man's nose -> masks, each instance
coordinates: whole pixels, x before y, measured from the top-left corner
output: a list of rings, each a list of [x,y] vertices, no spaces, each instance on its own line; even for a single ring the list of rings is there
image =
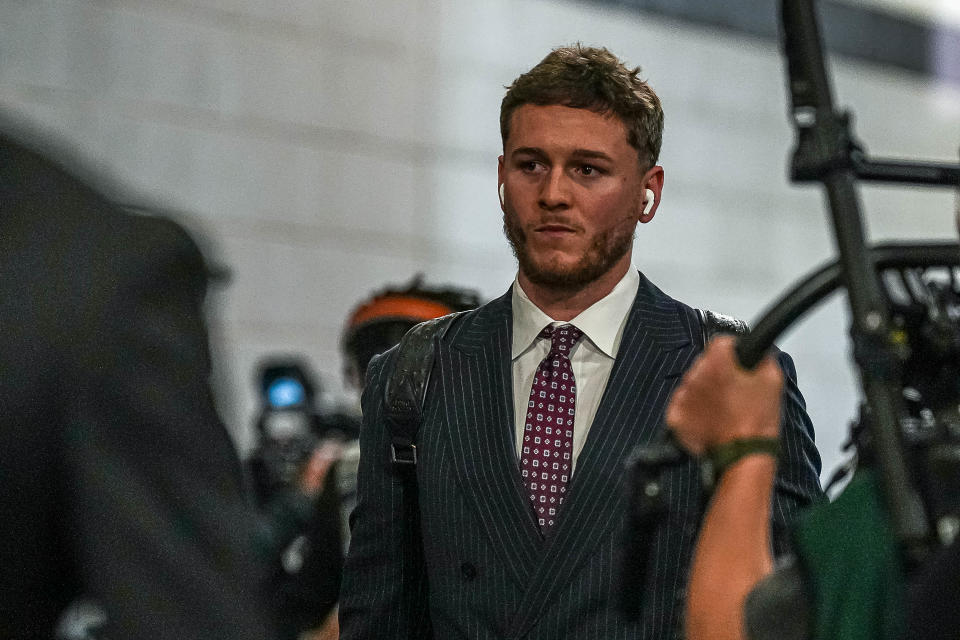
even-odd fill
[[[569,178],[561,168],[553,168],[544,178],[540,188],[539,199],[539,206],[546,210],[551,210],[564,209],[570,207],[570,187]]]

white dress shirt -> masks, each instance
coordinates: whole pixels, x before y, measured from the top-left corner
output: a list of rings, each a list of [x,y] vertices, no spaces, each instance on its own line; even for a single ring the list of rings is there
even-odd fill
[[[571,351],[570,358],[577,389],[573,441],[573,468],[585,442],[599,405],[617,354],[627,320],[639,287],[639,272],[632,267],[609,294],[586,309],[568,322],[583,332],[584,336]],[[568,323],[553,320],[532,302],[515,278],[512,294],[513,328],[512,357],[513,398],[515,413],[515,450],[519,452],[524,434],[528,401],[537,368],[550,349],[550,339],[537,337],[544,327]]]

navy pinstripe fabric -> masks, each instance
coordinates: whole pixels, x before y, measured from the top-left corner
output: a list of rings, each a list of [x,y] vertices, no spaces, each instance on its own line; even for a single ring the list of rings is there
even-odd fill
[[[672,472],[664,484],[671,512],[652,539],[645,579],[644,614],[638,622],[626,621],[616,610],[617,543],[627,510],[622,487],[623,461],[634,446],[650,441],[663,429],[662,415],[672,390],[699,351],[689,319],[689,308],[670,298],[641,276],[641,283],[610,378],[552,533],[543,539],[523,489],[515,452],[510,361],[511,306],[508,294],[461,318],[439,346],[418,442],[417,491],[411,491],[389,464],[389,436],[381,419],[383,387],[393,361],[393,351],[373,362],[365,394],[357,507],[352,517],[353,535],[345,569],[340,611],[342,638],[532,639],[657,639],[674,637],[679,632],[686,576],[702,511],[696,468],[691,464]],[[773,520],[780,532],[800,508],[820,498],[818,453],[790,357],[778,354],[788,378],[782,427],[786,459],[778,476]]]

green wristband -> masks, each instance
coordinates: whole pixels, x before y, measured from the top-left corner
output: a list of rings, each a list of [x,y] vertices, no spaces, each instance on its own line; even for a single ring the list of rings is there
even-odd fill
[[[765,454],[778,458],[781,450],[779,439],[775,437],[749,437],[736,439],[710,448],[707,452],[707,456],[712,465],[714,477],[719,478],[726,469],[744,457],[755,454]]]

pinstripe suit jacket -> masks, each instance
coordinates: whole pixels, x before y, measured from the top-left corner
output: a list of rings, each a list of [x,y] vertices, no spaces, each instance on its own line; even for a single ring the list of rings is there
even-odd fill
[[[382,420],[383,390],[395,356],[394,350],[372,363],[365,392],[357,507],[352,516],[352,540],[341,595],[341,638],[536,639],[669,638],[678,632],[687,571],[703,507],[700,503],[697,472],[692,464],[671,474],[665,485],[671,512],[652,539],[647,565],[643,617],[629,622],[616,610],[617,547],[626,512],[622,480],[624,459],[635,445],[648,442],[663,429],[662,417],[669,395],[698,352],[689,309],[660,291],[641,275],[641,282],[603,398],[581,454],[554,532],[544,540],[522,487],[514,440],[511,371],[512,311],[510,293],[462,317],[439,344],[418,438],[417,487],[414,491],[390,465],[390,437]],[[787,374],[783,425],[786,459],[779,473],[773,518],[778,530],[801,508],[820,496],[819,459],[791,360],[782,352],[779,359]]]

